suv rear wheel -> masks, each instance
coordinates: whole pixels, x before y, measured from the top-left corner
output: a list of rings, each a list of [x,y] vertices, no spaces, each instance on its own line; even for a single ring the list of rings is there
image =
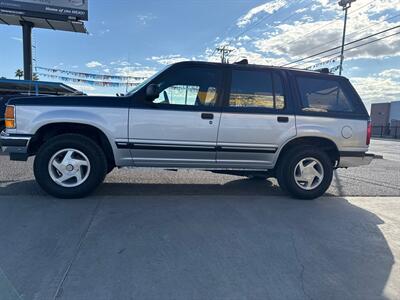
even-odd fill
[[[41,146],[36,156],[34,164],[34,171],[35,177],[39,185],[48,193],[53,196],[60,198],[79,198],[89,195],[104,179],[107,172],[107,161],[103,151],[94,141],[84,136],[77,134],[63,134],[49,140]]]
[[[323,195],[329,187],[331,183],[333,175],[333,166],[331,160],[326,152],[307,146],[303,146],[301,147],[297,147],[287,152],[284,157],[277,173],[279,184],[293,196],[300,199],[313,199]]]

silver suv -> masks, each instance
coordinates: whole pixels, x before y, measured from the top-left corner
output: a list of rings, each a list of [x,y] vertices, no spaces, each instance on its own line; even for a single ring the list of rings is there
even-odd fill
[[[82,197],[91,193],[114,167],[194,168],[220,173],[247,176],[276,177],[281,187],[295,197],[303,199],[311,199],[323,195],[330,185],[334,169],[369,164],[374,156],[367,154],[370,136],[369,116],[358,94],[346,78],[323,73],[292,69],[241,64],[232,65],[200,62],[184,62],[170,66],[141,84],[124,97],[50,97],[13,99],[9,101],[5,115],[7,128],[1,135],[2,150],[10,153],[11,160],[25,160],[35,154],[34,169],[35,177],[40,186],[51,195],[64,198]]]

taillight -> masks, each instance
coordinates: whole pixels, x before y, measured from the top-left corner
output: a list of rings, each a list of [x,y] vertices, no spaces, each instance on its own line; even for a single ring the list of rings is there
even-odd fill
[[[6,107],[5,116],[5,127],[11,129],[15,128],[15,106],[10,105]]]
[[[366,144],[369,145],[370,145],[371,138],[372,132],[372,125],[370,121],[368,121],[367,130]]]

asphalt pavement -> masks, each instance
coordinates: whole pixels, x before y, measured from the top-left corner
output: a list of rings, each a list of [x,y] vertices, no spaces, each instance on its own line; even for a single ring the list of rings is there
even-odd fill
[[[282,192],[274,179],[258,181],[244,177],[215,174],[206,171],[188,170],[170,171],[155,169],[127,169],[116,169],[108,175],[103,185],[96,191],[95,195],[102,196],[128,196],[199,195],[242,195],[285,196]],[[400,160],[376,159],[369,165],[356,168],[342,169],[335,171],[333,182],[326,195],[331,196],[400,196]],[[44,192],[39,188],[34,179],[32,169],[33,158],[28,163],[22,162],[12,162],[5,156],[0,156],[0,195],[38,195],[45,196]]]
[[[55,199],[44,194],[33,180],[32,163],[10,162],[6,156],[0,156],[0,300],[31,299],[241,299],[400,299],[400,210],[400,159],[396,149],[400,142],[374,141],[370,150],[385,157],[363,167],[336,171],[333,184],[325,196],[313,201],[297,201],[282,193],[274,180],[251,180],[241,177],[214,174],[202,171],[182,170],[176,172],[153,169],[123,169],[113,171],[94,195],[86,199],[72,200]]]

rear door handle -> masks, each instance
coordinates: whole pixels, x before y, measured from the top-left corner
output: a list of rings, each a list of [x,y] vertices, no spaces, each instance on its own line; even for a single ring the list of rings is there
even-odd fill
[[[287,117],[277,117],[277,121],[281,123],[288,123],[289,122],[289,118]]]
[[[201,118],[206,120],[210,120],[214,119],[214,114],[210,113],[202,113],[201,116]]]

